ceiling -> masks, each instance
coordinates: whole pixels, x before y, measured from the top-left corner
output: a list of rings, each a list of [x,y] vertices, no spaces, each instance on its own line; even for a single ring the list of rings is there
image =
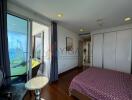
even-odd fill
[[[127,17],[132,17],[132,0],[12,0],[13,2],[18,3],[44,16],[49,18],[49,19],[57,21],[67,28],[75,32],[80,33],[86,33],[95,30],[105,28],[112,27],[129,23],[132,23],[132,21],[126,22],[124,22],[124,18]],[[58,13],[62,13],[64,15],[62,18],[58,18],[57,15]],[[84,28],[84,32],[80,32],[80,28]]]
[[[34,22],[32,24],[32,35],[41,34],[39,33],[45,32],[43,33],[48,32],[48,27],[44,25]]]

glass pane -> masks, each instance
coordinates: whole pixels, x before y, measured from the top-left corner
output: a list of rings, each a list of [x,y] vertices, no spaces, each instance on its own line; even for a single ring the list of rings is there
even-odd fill
[[[10,64],[11,76],[17,75],[21,75],[26,73],[27,67],[26,68],[27,64],[27,46],[28,42],[27,44],[28,28],[27,30],[28,26],[28,21],[12,15],[8,14],[7,17],[7,21],[8,37],[9,53],[10,60]]]
[[[39,36],[35,36],[35,58],[36,58],[40,59],[41,55],[41,51],[42,45],[41,40],[42,42],[41,35],[40,33]]]

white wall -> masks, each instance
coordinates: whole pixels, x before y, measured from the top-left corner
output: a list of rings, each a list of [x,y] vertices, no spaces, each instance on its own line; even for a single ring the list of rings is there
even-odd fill
[[[61,73],[73,68],[77,66],[78,66],[78,45],[79,37],[77,33],[74,33],[67,29],[66,29],[63,27],[59,25],[58,26],[58,69],[59,73]],[[66,52],[66,37],[71,37],[73,40],[73,51],[71,52]]]

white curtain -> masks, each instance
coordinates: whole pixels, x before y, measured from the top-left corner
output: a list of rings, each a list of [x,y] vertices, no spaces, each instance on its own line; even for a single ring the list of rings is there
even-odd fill
[[[50,32],[51,28],[46,26],[44,30],[44,57],[43,55],[44,59],[44,64],[42,64],[38,72],[39,75],[43,75],[49,78],[50,78],[50,74],[51,62],[51,30]]]

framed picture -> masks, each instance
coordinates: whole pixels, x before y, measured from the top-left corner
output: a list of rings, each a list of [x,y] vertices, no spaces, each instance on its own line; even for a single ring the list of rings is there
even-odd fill
[[[72,51],[73,49],[73,39],[69,37],[66,37],[66,51]]]

